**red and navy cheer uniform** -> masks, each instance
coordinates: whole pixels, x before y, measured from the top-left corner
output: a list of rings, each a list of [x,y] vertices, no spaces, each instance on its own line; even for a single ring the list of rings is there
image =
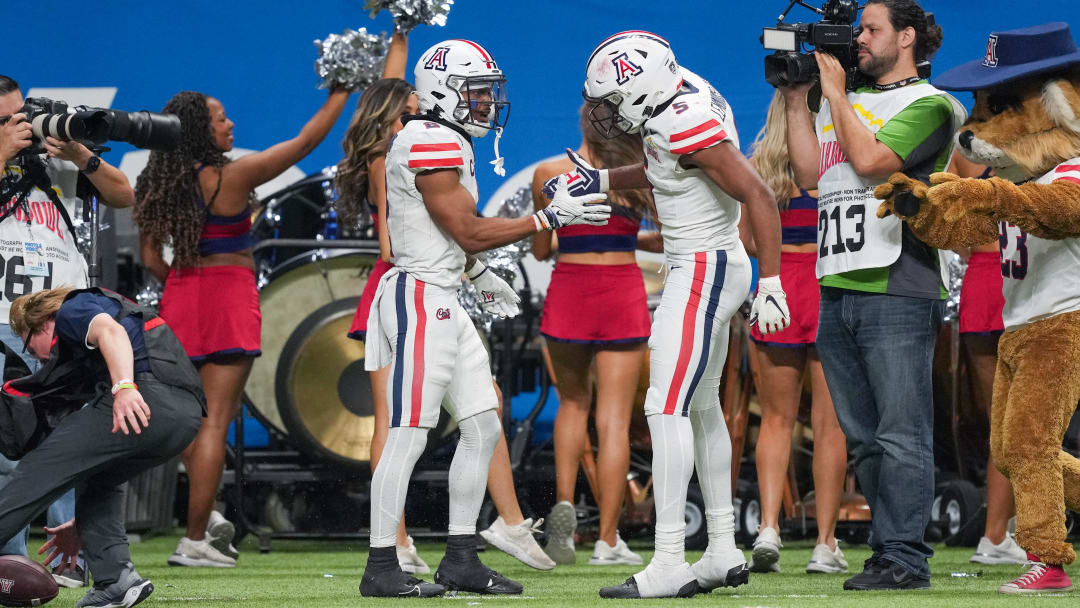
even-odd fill
[[[557,260],[547,292],[539,331],[549,340],[581,344],[604,345],[644,342],[649,339],[651,324],[642,274],[638,264],[601,265],[569,263]],[[609,222],[604,226],[582,225],[567,226],[557,230],[559,253],[576,253],[636,250],[640,218],[630,207],[615,204]]]
[[[232,355],[259,356],[261,352],[261,314],[254,272],[246,266],[229,265],[225,266],[202,266],[170,269],[160,307],[160,315],[173,330],[190,358],[196,362]],[[206,219],[198,247],[201,256],[243,251],[253,246],[251,206],[235,216],[222,216],[211,213],[196,188],[193,194],[195,204],[206,211]],[[205,169],[205,164],[196,173]]]
[[[751,328],[751,336],[754,341],[764,345],[786,347],[803,347],[815,344],[819,314],[819,287],[815,272],[817,252],[789,252],[781,251],[780,278],[786,294],[791,316],[791,325],[782,331],[764,336],[755,324]],[[783,244],[804,244],[817,242],[817,199],[804,190],[800,190],[800,195],[791,199],[786,210],[780,212]]]

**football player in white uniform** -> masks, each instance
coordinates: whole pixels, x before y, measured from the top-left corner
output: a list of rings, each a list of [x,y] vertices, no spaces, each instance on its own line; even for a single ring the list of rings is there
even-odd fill
[[[588,61],[584,97],[594,105],[590,116],[600,133],[641,133],[645,163],[599,171],[568,150],[578,169],[561,179],[573,193],[592,193],[618,189],[652,187],[669,271],[660,306],[655,313],[650,340],[650,382],[645,405],[653,446],[653,474],[656,510],[655,553],[650,565],[622,584],[601,589],[601,597],[621,598],[686,596],[747,582],[749,574],[743,554],[735,545],[730,473],[731,447],[719,400],[719,385],[727,351],[728,323],[750,291],[751,265],[738,237],[739,201],[746,202],[760,254],[760,281],[751,316],[764,334],[788,327],[789,311],[779,277],[781,229],[773,195],[741,153],[731,111],[724,99],[705,80],[678,65],[667,41],[646,31],[625,31],[607,38],[593,52]],[[705,499],[709,544],[705,555],[692,568],[684,560],[686,491],[695,467]]]
[[[432,597],[451,589],[490,594],[521,594],[522,586],[483,565],[476,554],[474,534],[493,450],[501,431],[487,353],[474,326],[456,298],[462,272],[466,273],[481,294],[482,305],[503,316],[516,316],[518,297],[512,288],[470,255],[514,242],[540,231],[578,223],[605,224],[611,211],[602,194],[571,195],[563,183],[550,206],[531,216],[513,219],[477,217],[478,197],[471,137],[482,137],[492,130],[501,133],[508,112],[504,76],[489,53],[480,45],[466,40],[447,40],[429,48],[413,70],[421,115],[404,118],[405,126],[391,142],[386,157],[387,221],[394,267],[383,276],[371,308],[366,345],[366,368],[372,370],[391,364],[388,385],[391,429],[371,484],[371,547],[360,590],[367,597]],[[460,438],[449,472],[450,509],[447,551],[435,575],[435,585],[402,573],[395,553],[395,535],[413,467],[425,447],[427,433],[438,421],[440,407],[445,407],[460,427]],[[495,160],[497,174],[502,160]]]

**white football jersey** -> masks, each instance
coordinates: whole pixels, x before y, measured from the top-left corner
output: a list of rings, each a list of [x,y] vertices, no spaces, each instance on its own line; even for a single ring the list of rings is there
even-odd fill
[[[999,238],[1004,299],[1003,320],[1006,331],[1018,329],[1033,322],[1063,313],[1080,310],[1080,237],[1057,240],[1044,239],[1024,232],[1014,225],[999,221]],[[1037,184],[1048,184],[1062,179],[1080,184],[1080,158],[1074,158],[1060,165],[1037,180]]]
[[[458,287],[464,269],[465,253],[457,243],[435,223],[416,187],[415,178],[419,172],[443,168],[452,168],[458,170],[460,181],[477,202],[478,196],[473,149],[470,140],[455,130],[437,122],[415,119],[406,124],[392,140],[388,148],[386,160],[387,222],[391,248],[392,263],[421,281],[445,287]]]
[[[19,207],[0,223],[0,268],[3,272],[0,282],[0,324],[8,324],[11,303],[19,296],[44,289],[64,287],[83,288],[87,286],[87,267],[85,259],[77,248],[76,240],[60,212],[42,189],[34,188],[28,194],[25,208]],[[78,199],[74,196],[78,170],[71,162],[49,159],[47,171],[53,186],[70,217],[74,217]],[[4,176],[13,176],[21,172],[21,168],[9,166],[3,168]],[[6,212],[16,202],[14,198],[0,202],[0,212]]]
[[[739,203],[725,192],[699,168],[683,168],[678,161],[684,155],[728,141],[738,148],[739,143],[732,112],[726,101],[708,82],[685,68],[680,68],[683,75],[683,85],[680,91],[659,114],[646,121],[642,133],[646,172],[652,187],[666,255],[682,255],[699,252],[732,249],[739,243],[738,226],[740,211]]]

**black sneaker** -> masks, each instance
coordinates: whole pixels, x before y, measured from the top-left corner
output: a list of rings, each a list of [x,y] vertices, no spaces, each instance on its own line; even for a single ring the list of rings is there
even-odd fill
[[[399,569],[377,570],[366,568],[359,589],[362,596],[369,597],[416,597],[425,598],[442,596],[447,589],[442,585],[429,583],[403,572]]]
[[[845,581],[842,589],[847,590],[867,591],[872,590],[892,590],[925,589],[930,588],[930,580],[913,574],[900,564],[886,559],[875,556],[868,560],[863,572]]]
[[[523,593],[523,586],[519,583],[505,577],[484,565],[474,556],[473,560],[460,560],[443,558],[435,574],[435,581],[450,591],[465,591],[483,594],[500,595],[508,595],[519,594]]]
[[[604,587],[599,590],[600,597],[606,599],[642,599],[635,579],[632,575],[622,584]],[[696,580],[692,580],[679,589],[674,597],[687,598],[694,596],[699,590],[698,584]]]

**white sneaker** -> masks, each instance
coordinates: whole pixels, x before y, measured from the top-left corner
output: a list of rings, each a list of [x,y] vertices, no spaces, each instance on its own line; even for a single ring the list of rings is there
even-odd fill
[[[576,561],[576,557],[574,541],[574,534],[576,530],[576,510],[570,502],[562,501],[554,505],[546,520],[547,524],[547,543],[544,548],[544,552],[557,564],[564,565],[573,565]]]
[[[197,541],[184,537],[179,540],[177,550],[166,560],[170,566],[205,567],[231,568],[236,566],[236,560],[223,554],[216,549],[205,539]]]
[[[416,547],[411,536],[408,536],[408,546],[396,546],[396,552],[400,567],[403,572],[411,574],[425,574],[430,573],[430,568],[418,554]]]
[[[540,570],[551,570],[557,565],[543,550],[532,535],[539,532],[543,522],[542,518],[534,524],[532,519],[526,519],[521,523],[513,526],[507,525],[500,515],[491,526],[478,533],[486,542],[533,568]]]
[[[749,569],[744,555],[741,550],[734,548],[728,551],[713,553],[706,552],[699,561],[691,566],[691,570],[696,578],[700,592],[707,593],[718,587],[735,587],[748,582],[749,578]]]
[[[749,565],[750,571],[758,573],[780,572],[779,559],[779,550],[782,546],[778,531],[769,527],[762,527],[754,541],[752,555]]]
[[[1017,544],[1013,536],[1007,533],[1003,541],[996,545],[985,536],[980,539],[975,554],[970,558],[970,562],[990,565],[1005,564],[1025,564],[1027,560],[1027,552]]]
[[[829,548],[828,544],[817,544],[814,549],[810,560],[806,568],[806,573],[846,573],[848,570],[848,565],[837,541],[835,550]]]
[[[232,544],[235,534],[235,528],[234,524],[230,522],[219,512],[215,510],[211,512],[206,531],[206,540],[216,549],[221,553],[234,559],[239,558],[239,553]]]
[[[617,533],[615,546],[613,547],[599,538],[596,542],[594,552],[588,563],[591,565],[639,565],[643,563],[642,557],[629,549],[627,545]]]

